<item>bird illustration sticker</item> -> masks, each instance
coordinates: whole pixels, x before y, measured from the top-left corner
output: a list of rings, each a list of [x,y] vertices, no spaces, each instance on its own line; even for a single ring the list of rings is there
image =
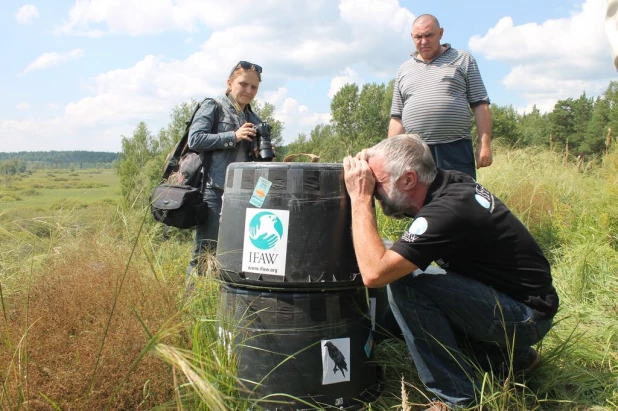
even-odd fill
[[[243,247],[242,270],[248,272],[281,276],[285,276],[285,270],[287,250],[289,219],[289,210],[246,209]]]
[[[322,384],[324,385],[342,382],[350,381],[350,376],[351,368],[349,363],[350,353],[350,338],[338,338],[340,339],[322,340],[321,344],[322,348],[322,355],[323,377]]]

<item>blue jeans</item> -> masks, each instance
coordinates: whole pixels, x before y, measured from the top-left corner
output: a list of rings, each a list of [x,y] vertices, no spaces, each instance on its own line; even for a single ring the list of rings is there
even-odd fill
[[[436,144],[428,145],[431,151],[437,167],[447,170],[456,170],[467,174],[476,179],[476,175],[475,156],[472,141],[469,139],[461,139],[450,143]]]
[[[496,367],[502,364],[510,364],[511,355],[514,370],[530,356],[530,347],[540,341],[551,328],[552,320],[535,320],[534,312],[531,308],[484,284],[462,275],[432,267],[431,273],[419,273],[420,269],[392,283],[387,287],[389,302],[394,315],[399,325],[421,380],[428,389],[453,408],[462,408],[474,404],[478,387],[475,375],[476,368]]]
[[[195,230],[194,247],[192,258],[186,272],[189,276],[197,266],[199,269],[199,259],[203,252],[207,251],[212,253],[216,252],[222,202],[223,190],[212,188],[205,188],[203,195],[203,201],[208,204],[207,213],[207,218],[205,223],[197,225]]]

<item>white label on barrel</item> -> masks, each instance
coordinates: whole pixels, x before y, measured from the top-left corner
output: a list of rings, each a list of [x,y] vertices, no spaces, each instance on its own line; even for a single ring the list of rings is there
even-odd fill
[[[324,385],[335,383],[350,381],[351,365],[350,360],[350,338],[340,338],[339,339],[321,340],[322,352],[323,378],[322,383]]]
[[[242,271],[263,274],[285,276],[289,222],[289,210],[246,209],[246,216],[244,233],[242,267]]]

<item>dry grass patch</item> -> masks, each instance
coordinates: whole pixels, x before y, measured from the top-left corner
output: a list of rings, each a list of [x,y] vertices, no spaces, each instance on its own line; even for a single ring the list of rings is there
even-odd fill
[[[136,368],[129,373],[131,366],[139,357],[149,338],[140,320],[152,335],[162,328],[170,327],[164,323],[172,317],[177,323],[177,297],[180,284],[165,284],[147,275],[135,265],[129,265],[121,291],[116,292],[131,251],[120,247],[101,247],[93,236],[76,248],[51,257],[44,270],[31,285],[28,293],[21,293],[7,301],[8,322],[2,324],[2,348],[0,352],[0,362],[5,392],[0,394],[0,409],[20,409],[20,403],[28,401],[24,408],[37,409],[51,409],[50,402],[63,409],[148,409],[168,401],[173,397],[173,382],[170,366],[153,355],[146,355]],[[117,301],[95,374],[95,366],[116,296]],[[111,396],[120,388],[117,397]]]

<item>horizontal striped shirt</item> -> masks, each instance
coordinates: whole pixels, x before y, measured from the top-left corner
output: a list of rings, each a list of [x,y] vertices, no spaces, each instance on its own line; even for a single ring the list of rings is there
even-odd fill
[[[419,134],[427,144],[442,144],[464,139],[471,139],[470,108],[482,103],[489,103],[490,101],[474,57],[468,52],[451,48],[449,44],[444,44],[448,49],[431,62],[425,63],[414,53],[411,59],[401,65],[395,78],[391,111],[391,117],[401,119],[405,132]]]

